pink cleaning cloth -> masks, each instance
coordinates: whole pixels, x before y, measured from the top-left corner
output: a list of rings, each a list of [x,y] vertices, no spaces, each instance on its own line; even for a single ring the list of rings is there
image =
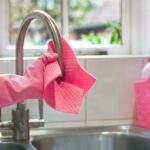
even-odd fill
[[[83,99],[83,98],[95,81],[95,78],[82,68],[79,64],[73,51],[73,50],[64,38],[62,37],[61,39],[62,43],[62,47],[64,66],[65,70],[64,71],[64,76],[63,80],[57,80],[57,78],[62,75],[61,74],[60,68],[58,64],[58,62],[54,62],[47,65],[45,69],[44,78],[44,98],[48,105],[57,110],[62,112],[73,113],[79,113],[81,103]],[[52,41],[50,41],[48,45],[48,49],[51,54],[54,50],[54,46]]]
[[[147,128],[149,128],[150,130],[150,75],[148,78],[141,80],[135,83],[136,100],[135,103],[135,113],[136,117],[135,124],[142,127]]]

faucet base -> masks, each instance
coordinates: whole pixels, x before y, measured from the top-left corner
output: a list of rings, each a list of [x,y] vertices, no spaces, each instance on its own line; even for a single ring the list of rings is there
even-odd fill
[[[12,111],[12,116],[13,128],[14,132],[13,136],[14,140],[29,140],[29,111],[30,110],[26,109],[26,105],[25,103],[20,103],[18,108]]]

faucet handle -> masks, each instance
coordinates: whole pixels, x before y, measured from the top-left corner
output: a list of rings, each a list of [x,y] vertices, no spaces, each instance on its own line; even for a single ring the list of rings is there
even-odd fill
[[[33,128],[44,127],[45,122],[43,118],[44,118],[43,111],[43,100],[41,99],[38,100],[39,110],[39,119],[31,119],[29,120],[29,124],[30,128]]]
[[[44,117],[43,112],[44,112],[43,109],[43,100],[41,99],[40,98],[38,102],[39,106],[39,119],[41,120],[44,118],[43,115]]]
[[[2,108],[0,108],[0,122],[2,122]]]

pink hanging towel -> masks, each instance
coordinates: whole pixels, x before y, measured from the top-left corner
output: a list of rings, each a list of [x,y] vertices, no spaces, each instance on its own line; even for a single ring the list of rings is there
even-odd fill
[[[50,64],[46,66],[44,78],[44,96],[46,103],[55,109],[62,112],[73,113],[79,113],[80,106],[83,99],[83,98],[89,89],[93,84],[95,82],[95,78],[84,70],[79,64],[74,53],[72,49],[65,39],[63,37],[61,38],[62,42],[62,46],[64,65],[65,70],[64,72],[64,76],[63,80],[57,80],[57,79],[61,74],[60,68],[57,62],[50,63]],[[53,52],[54,50],[54,46],[52,41],[48,43],[48,48],[49,52]]]
[[[135,113],[136,117],[135,124],[141,127],[148,128],[150,129],[150,63],[147,63],[142,71],[142,80],[139,81],[135,83],[136,100],[135,105]]]

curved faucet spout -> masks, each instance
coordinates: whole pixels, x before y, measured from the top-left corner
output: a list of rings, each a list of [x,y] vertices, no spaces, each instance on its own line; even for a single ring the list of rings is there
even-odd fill
[[[17,40],[16,47],[16,73],[20,75],[24,74],[23,73],[23,48],[25,35],[29,25],[30,24],[32,20],[37,19],[41,20],[47,25],[47,29],[49,30],[52,35],[53,41],[55,46],[55,50],[57,54],[58,52],[58,60],[62,73],[62,77],[64,74],[64,70],[62,54],[62,50],[61,39],[60,34],[56,25],[54,21],[48,14],[44,12],[39,10],[35,10],[27,16],[26,16],[21,25]]]
[[[23,48],[25,36],[27,29],[32,20],[36,19],[40,19],[41,20],[47,25],[47,29],[49,30],[52,35],[53,40],[55,48],[55,52],[58,53],[58,62],[60,66],[62,73],[62,78],[64,75],[64,67],[62,53],[62,46],[60,34],[56,25],[54,21],[48,14],[44,12],[39,10],[35,10],[27,16],[26,16],[21,25],[18,36],[16,46],[16,73],[20,75],[23,75]],[[40,108],[40,120],[36,121],[29,122],[29,111],[30,110],[26,109],[26,104],[23,102],[17,104],[17,108],[14,110],[13,111],[12,116],[14,127],[14,139],[17,140],[28,140],[29,138],[29,130],[30,124],[31,122],[33,126],[34,125],[36,124],[36,126],[40,124],[41,127],[43,124],[43,108],[42,110],[43,105],[44,104],[39,102]]]

